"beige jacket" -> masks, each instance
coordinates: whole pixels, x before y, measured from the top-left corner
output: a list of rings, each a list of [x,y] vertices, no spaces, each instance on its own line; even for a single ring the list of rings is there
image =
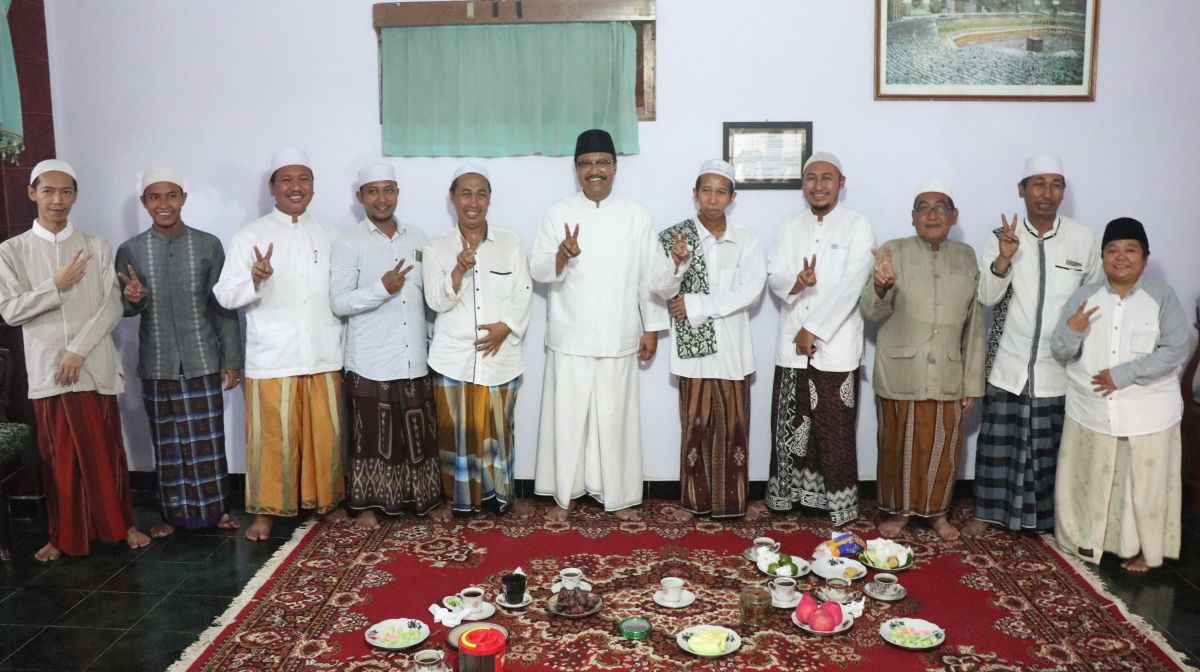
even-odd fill
[[[867,319],[880,322],[872,381],[875,394],[887,399],[943,401],[983,396],[985,351],[982,310],[975,297],[979,271],[974,252],[969,245],[952,241],[945,241],[936,252],[916,236],[889,241],[897,281],[882,298],[878,297],[870,280],[862,290],[859,305]]]

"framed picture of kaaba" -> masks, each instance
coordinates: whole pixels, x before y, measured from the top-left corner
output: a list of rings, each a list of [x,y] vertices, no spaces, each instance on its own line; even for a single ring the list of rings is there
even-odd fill
[[[876,0],[875,55],[875,99],[930,100],[1094,101],[1100,0]]]

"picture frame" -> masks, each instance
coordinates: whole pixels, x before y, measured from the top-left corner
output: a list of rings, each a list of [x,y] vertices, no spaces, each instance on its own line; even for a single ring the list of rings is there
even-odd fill
[[[876,0],[875,51],[875,100],[1095,101],[1100,0]]]
[[[803,164],[812,154],[813,123],[809,121],[795,121],[783,122],[762,121],[758,122],[723,122],[723,158],[734,166],[737,189],[801,189]]]

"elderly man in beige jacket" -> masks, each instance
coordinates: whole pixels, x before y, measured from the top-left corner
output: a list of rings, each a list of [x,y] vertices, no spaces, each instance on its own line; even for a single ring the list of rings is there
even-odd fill
[[[916,235],[889,242],[874,253],[877,261],[871,282],[865,286],[859,300],[865,318],[879,322],[873,378],[878,420],[878,506],[892,516],[878,527],[881,535],[888,538],[902,531],[912,515],[927,518],[941,539],[956,540],[960,533],[945,517],[956,477],[963,432],[963,414],[983,392],[985,355],[981,309],[974,296],[979,271],[972,247],[947,239],[958,215],[949,186],[933,179],[920,186],[913,205],[912,220]]]

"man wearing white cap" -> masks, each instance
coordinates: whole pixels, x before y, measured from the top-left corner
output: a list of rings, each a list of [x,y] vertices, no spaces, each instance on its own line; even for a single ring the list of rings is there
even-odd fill
[[[651,360],[657,348],[657,332],[668,328],[667,310],[652,294],[664,298],[676,295],[687,248],[675,248],[675,273],[656,241],[649,211],[634,200],[612,191],[618,162],[611,134],[592,128],[578,135],[574,157],[576,176],[582,190],[549,206],[533,242],[530,268],[533,279],[548,284],[547,356],[539,430],[535,493],[554,496],[557,506],[549,514],[552,520],[565,520],[574,500],[588,493],[621,520],[635,520],[643,491],[637,362]]]
[[[239,384],[244,353],[236,312],[222,307],[211,293],[224,264],[224,250],[218,237],[185,225],[180,215],[187,198],[178,171],[162,166],[143,173],[141,202],[151,218],[151,227],[121,244],[116,254],[116,271],[123,288],[122,299],[125,316],[140,316],[138,370],[155,453],[161,522],[150,529],[151,537],[166,537],[179,528],[238,527],[229,514],[229,488],[225,450],[223,392]]]
[[[214,295],[226,309],[243,308],[246,322],[245,383],[247,442],[246,509],[257,516],[245,534],[252,541],[268,540],[275,516],[295,516],[301,508],[313,509],[331,523],[346,516],[338,507],[343,497],[341,370],[343,359],[343,324],[331,309],[329,300],[331,249],[338,234],[333,227],[306,213],[313,196],[313,175],[308,158],[300,149],[283,149],[272,158],[269,190],[276,205],[271,213],[245,226],[234,235]]]
[[[757,235],[727,220],[726,211],[736,197],[735,168],[726,161],[715,159],[702,163],[693,191],[698,208],[695,219],[689,219],[660,233],[659,242],[668,253],[681,233],[691,255],[681,280],[680,293],[667,304],[672,318],[670,367],[679,382],[681,435],[680,479],[681,485],[681,508],[677,517],[686,521],[696,514],[711,514],[713,518],[735,517],[747,514],[750,392],[749,377],[756,370],[749,327],[749,310],[760,300],[766,277],[765,257]]]
[[[772,407],[772,456],[765,506],[777,511],[788,511],[800,506],[827,510],[835,527],[853,521],[858,515],[856,432],[859,369],[863,351],[863,321],[858,309],[859,293],[871,274],[874,231],[865,217],[840,205],[838,195],[846,182],[839,158],[829,152],[815,152],[804,165],[801,182],[808,209],[782,221],[767,261],[768,287],[782,302],[778,333]]]
[[[10,325],[22,327],[29,391],[36,415],[41,470],[47,504],[49,541],[34,557],[45,563],[67,555],[87,555],[93,539],[112,541],[124,539],[131,548],[142,548],[151,540],[133,526],[131,493],[116,395],[124,390],[123,372],[110,333],[121,318],[121,306],[110,246],[102,239],[74,228],[68,217],[78,195],[74,169],[66,162],[52,159],[40,162],[33,169],[27,196],[37,204],[38,215],[30,230],[0,243],[0,316]]]
[[[353,431],[347,473],[347,506],[358,513],[356,523],[362,529],[379,527],[377,512],[392,515],[407,511],[425,515],[441,501],[435,437],[434,411],[426,362],[426,320],[422,284],[422,251],[427,237],[420,228],[399,223],[394,214],[398,203],[398,188],[394,168],[386,163],[365,166],[358,172],[356,198],[363,206],[365,217],[335,242],[329,297],[335,313],[348,319],[345,353],[345,376]]]
[[[919,187],[913,203],[912,222],[916,235],[891,241],[875,252],[876,262],[872,281],[863,288],[858,302],[865,317],[879,323],[872,380],[878,420],[878,507],[892,516],[878,527],[885,539],[899,534],[913,515],[928,519],[940,538],[950,541],[959,538],[959,531],[947,518],[964,432],[963,415],[984,392],[984,351],[982,312],[974,294],[979,271],[974,250],[964,243],[947,240],[958,216],[950,186],[938,180],[928,180]]]
[[[980,263],[978,299],[984,306],[994,306],[992,327],[988,337],[988,368],[982,427],[977,441],[974,518],[962,530],[970,537],[982,534],[990,522],[1012,530],[1029,529],[1047,533],[1054,528],[1053,492],[1058,450],[1063,425],[1067,379],[1064,365],[1052,358],[1050,337],[1066,300],[1078,288],[1099,278],[1098,250],[1094,233],[1076,220],[1058,215],[1066,187],[1062,161],[1056,156],[1036,155],[1027,158],[1017,190],[1028,212],[1022,220],[1015,213],[1010,221],[1002,215],[1002,226],[988,237]]]
[[[522,241],[516,232],[491,225],[487,220],[491,193],[490,178],[485,168],[468,164],[456,169],[448,192],[457,216],[456,228],[431,240],[425,249],[426,273],[425,295],[430,307],[437,312],[429,360],[434,380],[442,486],[448,504],[439,512],[446,519],[452,511],[480,511],[484,501],[492,500],[501,512],[520,504],[515,498],[513,469],[515,463],[513,423],[515,400],[525,366],[521,351],[523,337],[530,318],[532,284]]]

